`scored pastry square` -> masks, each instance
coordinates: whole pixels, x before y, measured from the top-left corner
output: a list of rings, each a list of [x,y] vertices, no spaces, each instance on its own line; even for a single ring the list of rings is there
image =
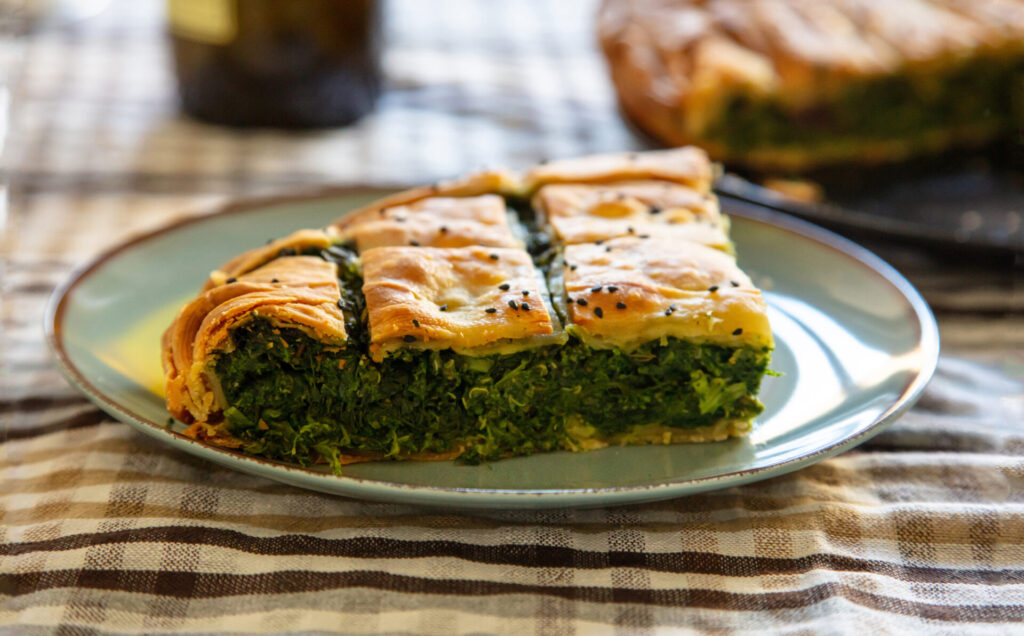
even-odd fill
[[[376,359],[382,359],[387,351],[401,347],[464,350],[499,343],[555,334],[557,325],[545,301],[546,295],[540,276],[527,252],[521,249],[474,247],[452,248],[382,247],[369,250],[362,255],[364,274],[364,292],[368,309],[372,356]]]
[[[721,214],[715,196],[688,187],[666,182],[642,181],[627,181],[610,184],[594,185],[549,185],[541,188],[534,199],[534,205],[550,229],[561,242],[568,244],[588,242],[628,235],[668,237],[678,240],[691,241],[730,251],[731,244],[726,232],[727,222]]]
[[[523,176],[523,188],[530,193],[544,185],[558,183],[605,183],[627,180],[652,179],[677,183],[705,192],[710,191],[715,169],[704,150],[691,146],[657,151],[613,153],[569,159],[550,161],[535,167]]]
[[[427,186],[422,186],[390,195],[344,214],[330,226],[343,231],[357,220],[363,218],[364,213],[378,213],[381,207],[386,208],[409,205],[428,198],[468,198],[492,194],[511,194],[519,191],[520,183],[519,176],[505,169],[488,169],[451,180],[438,182]]]
[[[427,198],[407,204],[365,210],[345,225],[344,236],[355,241],[357,249],[361,252],[377,247],[403,246],[461,247],[473,245],[500,247],[518,247],[522,244],[515,237],[510,227],[504,199],[496,194],[462,198],[442,197]]]
[[[772,338],[768,323],[766,306],[760,293],[727,253],[703,245],[656,238],[623,237],[597,243],[569,245],[565,248],[564,280],[569,323],[581,328],[585,335],[626,349],[665,336],[718,343],[771,345]]]

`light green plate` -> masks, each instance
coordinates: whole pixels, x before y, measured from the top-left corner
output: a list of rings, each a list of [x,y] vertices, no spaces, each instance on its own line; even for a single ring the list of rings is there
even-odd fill
[[[48,340],[66,377],[104,410],[137,429],[180,450],[249,473],[309,489],[368,499],[470,508],[529,508],[608,505],[664,499],[760,480],[798,469],[864,442],[911,406],[934,371],[940,349],[936,324],[925,302],[903,277],[868,251],[817,227],[758,208],[725,203],[742,266],[765,291],[777,345],[772,367],[783,376],[765,379],[761,396],[766,408],[749,438],[706,444],[611,448],[585,453],[557,452],[470,466],[446,462],[383,462],[348,466],[340,477],[318,468],[309,469],[261,460],[194,441],[182,435],[183,425],[169,422],[162,398],[159,337],[180,306],[193,297],[209,272],[237,253],[302,227],[321,227],[345,212],[378,197],[381,191],[347,190],[306,197],[237,204],[215,215],[185,221],[125,243],[88,264],[53,293],[44,322]]]

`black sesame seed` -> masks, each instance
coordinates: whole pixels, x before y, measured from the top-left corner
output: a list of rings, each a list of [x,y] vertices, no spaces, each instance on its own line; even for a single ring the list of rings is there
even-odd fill
[[[602,288],[602,286],[596,286],[590,289],[592,290],[589,291],[596,293],[601,292]]]
[[[403,338],[404,342],[411,343],[416,341],[416,337],[412,335],[405,335]]]
[[[271,282],[274,283],[278,283],[280,282],[278,278],[273,278]]]
[[[662,212],[662,208],[656,206],[652,206],[649,211],[652,215],[660,214]]]
[[[445,234],[448,232],[448,228],[445,226],[441,226],[439,229],[440,233]]]
[[[420,324],[418,320],[417,319],[413,319],[412,322],[415,327],[418,328],[420,327]]]
[[[336,303],[339,309],[345,309],[344,305],[344,301],[341,299],[339,299]]]
[[[736,281],[730,281],[731,286],[734,287],[739,287],[740,283]]]
[[[530,292],[529,290],[522,290],[522,295],[525,296],[529,296]]]
[[[664,315],[669,316],[673,313],[673,310],[671,309],[667,309],[664,311]]]
[[[677,306],[674,304],[670,304],[669,309],[671,309],[673,312],[677,310]]]
[[[443,312],[447,311],[448,307],[448,305],[446,304],[444,304],[439,307],[439,310]]]
[[[395,222],[404,223],[406,219],[403,217],[394,217],[394,220]]]
[[[297,253],[295,249],[290,247],[288,248],[284,248],[279,251],[278,254],[279,257],[291,256],[295,256]]]
[[[577,269],[577,265],[575,264],[571,264],[570,266],[570,270],[573,271],[574,271]]]
[[[630,234],[635,234],[635,230],[632,226],[628,226],[630,227],[627,227],[627,232]]]
[[[226,280],[226,283],[229,284],[237,282],[238,279],[235,277],[231,277]]]
[[[716,292],[719,288],[719,286],[717,285],[712,285],[712,286],[708,288],[708,292],[712,293]]]
[[[489,255],[489,258],[492,260],[499,260],[499,255],[494,253],[493,253]]]
[[[605,250],[606,252],[610,252],[612,251],[612,247],[611,246],[607,246]]]
[[[586,299],[584,298],[577,298],[575,302],[579,305],[581,306],[585,306],[588,304]]]
[[[410,246],[420,246],[420,244],[418,241],[412,240],[408,242]]]
[[[600,240],[595,240],[594,243],[595,245],[599,245],[603,244],[604,240],[605,239],[598,239]]]
[[[498,286],[500,290],[506,291],[510,289],[510,285],[508,283],[504,283]]]
[[[598,307],[595,307],[594,312],[595,315],[599,318],[603,318],[603,312],[602,308]]]
[[[617,291],[618,289],[618,287],[614,286],[609,286],[608,285],[607,290],[609,293],[613,293]]]
[[[627,305],[623,302],[619,301],[618,303],[617,301],[616,307],[619,309],[626,309],[627,307]]]
[[[646,239],[650,238],[650,235],[648,234],[640,234],[639,233],[638,238],[642,239]]]
[[[518,305],[515,300],[509,300],[507,304],[513,309],[518,309]]]
[[[743,330],[742,328],[736,328],[731,334],[737,336],[742,334]]]
[[[489,314],[493,314],[497,312],[497,309],[492,307],[486,309],[485,312]]]
[[[521,304],[521,308],[525,311],[529,311],[530,309],[530,305],[524,302],[524,303]]]

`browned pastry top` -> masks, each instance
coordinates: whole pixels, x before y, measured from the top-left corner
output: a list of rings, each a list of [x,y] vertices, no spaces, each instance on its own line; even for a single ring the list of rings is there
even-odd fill
[[[591,344],[616,345],[628,350],[639,344],[667,336],[700,341],[734,344],[771,345],[772,339],[763,298],[730,255],[703,245],[656,238],[623,237],[597,243],[566,246],[564,275],[569,321],[583,330],[583,335],[598,339]]]
[[[387,350],[404,346],[466,350],[503,341],[520,340],[554,333],[553,321],[546,305],[540,279],[529,254],[519,249],[474,247],[448,248],[384,247],[369,250],[362,255],[364,271],[364,291],[367,303],[373,356],[379,359]]]
[[[591,185],[555,184],[542,187],[534,198],[534,205],[557,239],[566,244],[581,243],[632,235],[637,236],[648,235],[673,238],[680,241],[691,241],[725,250],[732,249],[726,231],[726,221],[719,211],[717,200],[711,195],[669,182],[641,181],[627,181],[611,184]]]
[[[407,204],[364,210],[356,217],[347,221],[343,233],[344,237],[354,240],[357,248],[361,252],[377,247],[400,246],[462,247],[474,245],[501,247],[516,247],[521,245],[510,229],[504,199],[494,193],[471,197],[431,197]]]

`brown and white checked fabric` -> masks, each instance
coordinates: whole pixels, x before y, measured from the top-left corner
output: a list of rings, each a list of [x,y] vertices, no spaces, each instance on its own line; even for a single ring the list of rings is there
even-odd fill
[[[539,158],[643,146],[620,121],[591,38],[592,1],[407,0],[388,4],[387,92],[376,114],[350,129],[311,134],[238,133],[193,123],[176,116],[157,1],[121,0],[93,21],[44,30],[4,44],[1,59],[14,49],[24,62],[10,73],[12,114],[3,166],[11,197],[3,240],[0,311],[0,633],[569,633],[992,633],[1024,632],[1024,347],[1024,272],[1021,265],[966,263],[883,245],[879,250],[919,286],[938,313],[946,353],[937,377],[918,406],[884,433],[860,448],[785,477],[673,501],[611,509],[465,513],[358,501],[307,492],[221,469],[153,442],[96,410],[58,375],[43,345],[40,324],[44,299],[70,268],[125,237],[236,195],[288,190],[325,182],[424,182],[488,163],[522,167]]]

